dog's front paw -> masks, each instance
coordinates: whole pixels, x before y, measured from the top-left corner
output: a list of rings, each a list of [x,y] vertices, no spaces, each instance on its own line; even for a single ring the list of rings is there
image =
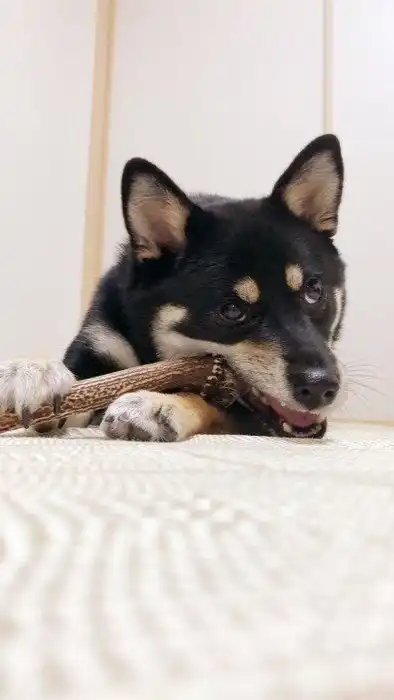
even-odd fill
[[[184,439],[188,433],[188,412],[181,397],[174,395],[168,395],[146,391],[125,394],[116,399],[108,408],[103,418],[101,427],[106,435],[111,438],[128,440],[172,442]]]
[[[29,426],[32,414],[42,406],[51,405],[57,413],[62,397],[71,389],[76,379],[61,361],[42,361],[16,360],[0,364],[0,409],[15,411],[25,427]]]

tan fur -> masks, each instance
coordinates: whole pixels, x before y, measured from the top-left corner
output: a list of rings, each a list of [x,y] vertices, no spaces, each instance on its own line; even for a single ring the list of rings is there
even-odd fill
[[[175,357],[189,357],[207,354],[218,354],[225,355],[227,350],[230,346],[219,343],[188,337],[176,330],[174,326],[166,331],[164,326],[160,324],[155,324],[155,340],[156,346],[162,359],[167,359]]]
[[[229,345],[196,339],[188,337],[179,332],[176,327],[187,316],[187,311],[184,307],[168,304],[161,308],[154,319],[153,330],[154,340],[162,359],[199,355],[206,353],[221,355],[227,359],[232,367],[251,385],[264,392],[271,394],[290,406],[296,407],[286,376],[286,364],[279,346],[275,343],[247,341],[243,341],[234,345]]]
[[[187,309],[183,306],[169,303],[162,306],[157,313],[155,321],[157,325],[161,325],[165,330],[169,330],[186,318],[187,314]]]
[[[226,358],[235,371],[243,377],[248,384],[263,392],[271,395],[291,407],[297,409],[299,407],[294,400],[286,375],[286,363],[279,346],[274,343],[243,341],[234,345],[228,345],[190,338],[176,330],[175,325],[169,326],[156,322],[155,333],[155,339],[161,358],[181,357],[199,355],[206,353],[221,355]]]
[[[339,323],[341,318],[343,307],[344,291],[340,288],[334,288],[334,295],[336,306],[336,310],[334,319],[332,325],[330,335],[330,343],[332,344],[334,341],[334,337]]]
[[[228,415],[224,412],[214,407],[198,395],[183,393],[169,395],[161,393],[141,390],[137,392],[124,394],[118,397],[108,408],[101,423],[101,428],[106,436],[115,439],[168,442],[180,441],[200,433],[217,433],[231,430]]]
[[[161,395],[161,404],[172,408],[171,414],[173,417],[173,426],[177,432],[178,440],[183,440],[198,434],[203,434],[219,432],[223,432],[230,423],[224,412],[211,405],[201,397],[197,395],[184,393],[169,395]]]
[[[283,193],[284,200],[291,211],[298,217],[310,221],[317,230],[327,230],[336,228],[336,214],[339,185],[339,177],[332,158],[329,152],[322,152],[314,156],[304,164],[297,176],[288,184]]]
[[[160,257],[162,247],[174,250],[181,248],[185,241],[185,229],[189,211],[176,197],[166,190],[160,188],[154,178],[145,175],[140,177],[133,185],[129,200],[127,212],[128,222],[136,237],[138,259],[148,259]]]
[[[89,325],[83,332],[96,353],[107,357],[118,365],[121,370],[139,365],[139,361],[132,347],[125,338],[102,322],[96,322]]]
[[[179,323],[187,317],[187,310],[185,307],[172,304],[166,304],[161,307],[156,314],[153,320],[152,327],[152,334],[158,349],[163,359],[172,356],[171,353],[167,354],[165,350],[166,341]]]
[[[286,266],[285,273],[286,280],[288,287],[294,291],[298,291],[301,289],[303,282],[303,272],[300,266],[296,264],[290,264]]]
[[[299,408],[294,400],[286,375],[286,363],[279,345],[273,342],[242,341],[233,346],[231,350],[231,363],[244,378],[251,387],[255,387],[261,391],[275,397],[287,405],[294,408]]]
[[[254,304],[259,300],[261,293],[259,287],[255,281],[250,277],[246,277],[241,279],[235,284],[234,288],[234,292],[244,301],[249,304]]]
[[[286,362],[279,344],[272,342],[243,341],[233,345],[229,345],[187,337],[177,330],[177,324],[187,316],[187,310],[183,307],[171,305],[167,305],[160,309],[154,321],[153,332],[156,346],[162,359],[166,359],[174,357],[190,357],[207,353],[221,355],[226,358],[232,368],[252,387],[275,398],[279,401],[296,410],[303,410],[295,400],[287,378],[287,371]]]

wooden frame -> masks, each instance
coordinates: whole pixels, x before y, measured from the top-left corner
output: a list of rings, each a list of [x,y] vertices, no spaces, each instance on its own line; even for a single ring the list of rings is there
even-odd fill
[[[89,155],[87,182],[83,252],[82,285],[82,296],[81,300],[82,314],[86,311],[97,281],[102,271],[102,255],[105,219],[106,182],[107,170],[112,67],[116,9],[116,0],[97,0],[96,7],[95,52],[94,56],[92,102]]]

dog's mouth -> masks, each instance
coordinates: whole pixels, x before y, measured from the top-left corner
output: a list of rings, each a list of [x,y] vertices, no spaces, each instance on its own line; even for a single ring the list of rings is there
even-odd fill
[[[275,437],[298,438],[323,438],[327,428],[327,420],[322,413],[295,409],[269,394],[253,387],[238,375],[238,389],[235,388],[234,378],[226,375],[226,362],[219,355],[215,359],[211,374],[202,392],[203,397],[208,399],[223,408],[228,408],[236,401],[240,401],[247,409],[258,414],[259,427],[263,430],[262,434]]]
[[[281,402],[277,399],[254,388],[247,393],[247,400],[253,409],[264,415],[270,434],[283,437],[307,437],[320,438],[324,435],[327,425],[325,417],[316,412],[307,411],[294,409]]]

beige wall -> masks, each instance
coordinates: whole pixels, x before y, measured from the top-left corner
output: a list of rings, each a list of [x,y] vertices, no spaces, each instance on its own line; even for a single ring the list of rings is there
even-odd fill
[[[56,0],[15,0],[0,6],[0,31],[4,60],[0,64],[3,99],[0,117],[3,161],[1,223],[0,293],[6,301],[1,314],[4,333],[0,357],[31,354],[59,355],[75,329],[100,262],[106,267],[113,260],[115,245],[123,236],[119,196],[120,172],[126,159],[137,154],[154,160],[187,189],[205,189],[236,195],[266,193],[293,153],[321,131],[334,129],[342,139],[346,162],[347,182],[338,242],[349,266],[349,312],[341,354],[352,367],[349,400],[341,414],[364,418],[394,420],[394,374],[391,368],[394,340],[390,327],[394,281],[391,271],[394,244],[391,232],[391,173],[394,100],[392,75],[394,8],[393,0],[223,0],[186,3],[182,0]],[[93,72],[97,9],[107,7],[100,63]],[[110,84],[111,12],[117,4],[110,105],[104,103]],[[94,126],[101,120],[101,128],[90,130],[91,104],[96,104]],[[95,159],[88,146],[93,133]],[[105,153],[107,136],[109,146],[107,167]],[[102,216],[105,236],[100,244]]]
[[[0,259],[1,336],[0,359],[23,355],[59,355],[76,327],[80,315],[81,277],[85,200],[88,157],[94,44],[95,2],[91,0],[14,0],[0,3],[0,27],[1,49],[0,74],[1,96],[0,122],[1,184],[0,229],[1,252]]]
[[[119,195],[120,174],[126,158],[138,155],[154,160],[185,188],[191,190],[215,191],[237,196],[265,193],[295,151],[323,130],[323,2],[319,0],[242,0],[201,0],[193,3],[177,0],[133,2],[129,0],[118,0],[111,112],[105,248],[105,265],[113,259],[114,245],[122,234]]]
[[[348,405],[348,412],[359,417],[394,420],[394,334],[392,328],[394,313],[394,277],[393,272],[394,240],[391,210],[393,202],[394,122],[394,2],[390,0],[333,0],[332,92],[330,110],[332,127],[342,139],[346,166],[347,181],[342,213],[339,241],[348,266],[349,299],[347,320],[342,347],[344,360],[349,364],[349,379],[352,385]]]

